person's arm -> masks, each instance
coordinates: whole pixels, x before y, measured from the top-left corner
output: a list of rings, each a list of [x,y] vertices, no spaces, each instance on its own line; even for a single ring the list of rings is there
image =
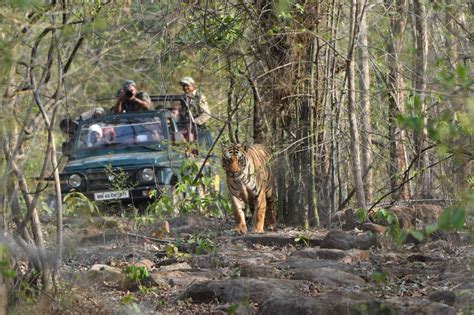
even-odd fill
[[[150,110],[151,108],[151,100],[148,94],[149,93],[144,92],[140,92],[142,93],[138,93],[130,98],[129,100],[133,101],[136,104],[142,109],[146,110]]]
[[[206,97],[202,94],[201,93],[199,103],[199,107],[198,109],[199,113],[198,117],[195,117],[194,120],[197,125],[203,125],[206,121],[210,119],[210,112],[208,104]]]
[[[117,102],[115,108],[115,112],[118,113],[122,113],[123,109],[123,105],[122,105],[124,97],[125,97],[125,91],[123,90],[121,90],[118,96]]]

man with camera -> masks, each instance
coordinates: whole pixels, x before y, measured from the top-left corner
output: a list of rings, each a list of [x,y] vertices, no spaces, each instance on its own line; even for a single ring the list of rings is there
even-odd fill
[[[133,80],[125,80],[122,89],[118,93],[118,98],[117,103],[115,107],[115,112],[120,113],[138,111],[145,110],[149,110],[153,109],[151,100],[147,92],[142,91],[138,91],[136,84]]]

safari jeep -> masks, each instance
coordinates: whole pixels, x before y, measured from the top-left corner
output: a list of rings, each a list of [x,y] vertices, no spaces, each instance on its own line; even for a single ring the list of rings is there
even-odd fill
[[[163,187],[173,187],[180,178],[178,171],[183,161],[187,158],[181,142],[180,132],[169,110],[155,110],[118,114],[106,115],[81,122],[69,146],[68,152],[69,160],[60,174],[61,182],[61,190],[63,195],[73,191],[81,192],[93,201],[102,201],[119,200],[129,203],[134,203],[150,199],[151,194],[158,197]],[[209,148],[212,142],[208,129],[198,129],[198,141],[201,146]],[[213,171],[210,166],[206,166],[205,170],[208,174]],[[207,152],[200,152],[201,156]],[[214,178],[218,181],[218,175]]]

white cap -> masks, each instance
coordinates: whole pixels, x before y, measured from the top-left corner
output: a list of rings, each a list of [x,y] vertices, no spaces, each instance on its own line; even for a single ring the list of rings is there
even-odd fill
[[[102,130],[102,129],[98,124],[94,124],[90,126],[89,125],[89,129],[92,133],[92,131],[96,132],[101,136],[103,135]]]
[[[180,82],[181,85],[191,85],[195,86],[195,83],[192,77],[185,77],[181,79]]]

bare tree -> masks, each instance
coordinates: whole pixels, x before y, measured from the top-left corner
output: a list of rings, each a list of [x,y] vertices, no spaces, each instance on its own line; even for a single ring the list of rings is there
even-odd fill
[[[431,198],[431,170],[426,166],[430,165],[429,152],[423,150],[427,143],[428,138],[425,96],[426,98],[427,73],[428,51],[427,24],[427,17],[425,5],[421,0],[413,0],[415,26],[414,29],[414,35],[416,51],[416,55],[414,69],[414,89],[416,94],[419,98],[419,112],[421,123],[419,128],[415,129],[414,136],[415,153],[419,158],[417,164],[417,170],[421,173],[416,190],[416,197],[422,198]]]
[[[357,20],[358,12],[360,8],[358,5],[357,0],[352,0],[350,14],[350,21],[349,44],[347,58],[347,74],[348,100],[348,114],[351,142],[351,153],[352,171],[354,179],[354,184],[356,192],[357,202],[358,207],[366,209],[366,204],[363,181],[362,178],[362,167],[360,157],[360,141],[359,128],[356,111],[355,74],[355,56],[354,52],[355,42],[359,26]]]
[[[392,190],[397,191],[399,184],[402,180],[401,175],[406,168],[407,164],[407,155],[405,147],[405,131],[398,127],[396,119],[399,114],[404,112],[404,82],[402,72],[402,65],[400,57],[402,49],[402,40],[406,26],[407,0],[385,0],[385,6],[390,18],[390,31],[389,38],[387,42],[388,62],[389,73],[388,74],[387,84],[389,93],[388,97],[389,103],[389,126],[390,156],[389,167],[390,185]],[[393,199],[409,199],[410,194],[408,184],[402,185],[401,191],[393,195]]]
[[[364,190],[367,203],[371,203],[373,190],[372,151],[372,138],[371,115],[370,86],[370,78],[368,44],[367,9],[368,7],[365,0],[359,0],[358,5],[360,9],[360,13],[358,19],[360,21],[359,30],[359,46],[358,52],[360,77],[359,84],[360,88],[361,118],[361,127],[362,131],[361,140],[361,154],[362,172],[364,176]]]

